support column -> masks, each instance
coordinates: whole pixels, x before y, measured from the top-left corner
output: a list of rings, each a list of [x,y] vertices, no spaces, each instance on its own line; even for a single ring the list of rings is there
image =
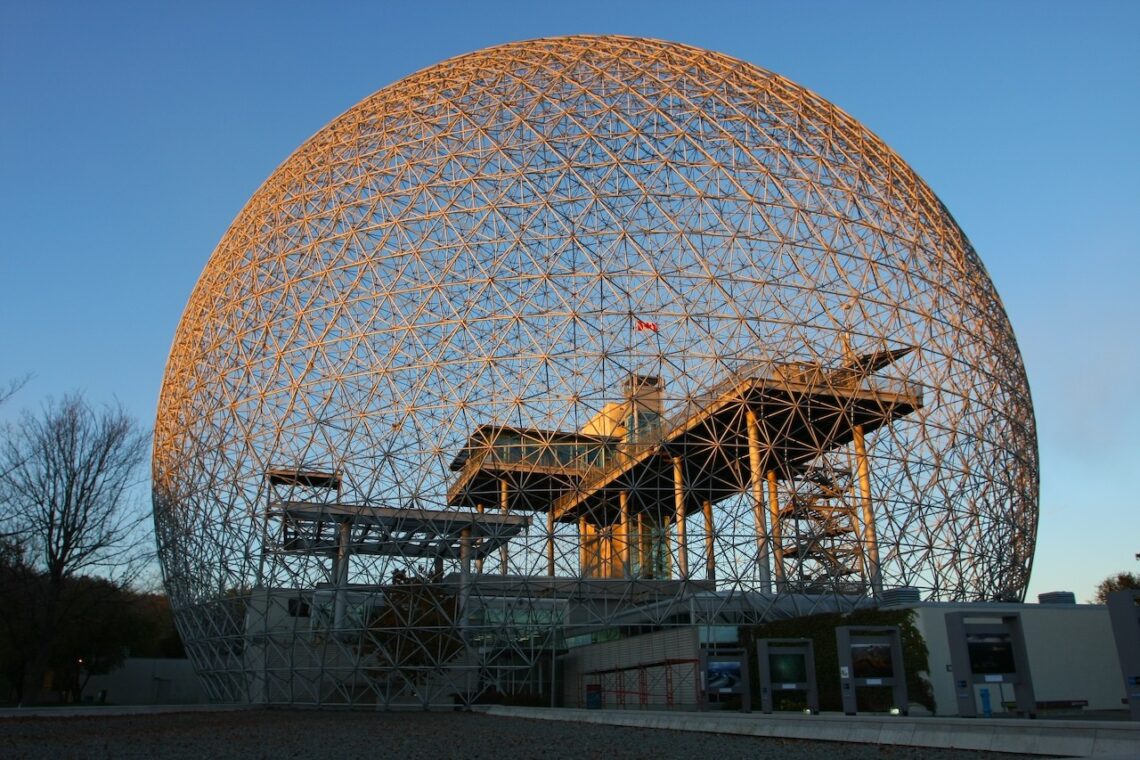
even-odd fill
[[[476,574],[482,574],[484,570],[484,558],[482,552],[483,539],[481,538],[476,540],[476,552],[477,556],[475,562],[475,568]],[[476,505],[476,510],[479,515],[483,515],[485,512],[485,507],[481,504]]]
[[[470,527],[464,527],[460,535],[460,587],[459,610],[458,618],[461,629],[465,626],[467,618],[467,608],[470,591],[472,531]]]
[[[269,541],[269,516],[273,498],[273,488],[269,477],[266,475],[266,503],[262,518],[260,551],[258,568],[255,583],[255,588],[261,588],[265,583],[264,573]]]
[[[677,533],[678,565],[678,579],[687,581],[688,575],[688,560],[687,553],[684,492],[683,487],[683,461],[681,457],[675,455],[672,459],[673,470],[675,518]]]
[[[853,430],[853,437],[856,459],[863,529],[861,533],[867,578],[875,598],[879,598],[882,592],[882,583],[874,513],[871,492],[870,469],[866,448],[864,431],[862,425],[854,425]]]
[[[715,543],[714,526],[711,500],[705,499],[702,504],[702,509],[704,517],[704,521],[706,541],[706,578],[711,581],[715,581],[716,577],[715,560]]]
[[[500,481],[500,507],[503,515],[509,514],[509,492],[507,480],[503,477]],[[500,548],[501,570],[502,575],[508,575],[509,552],[505,541]]]
[[[470,527],[466,527],[461,530],[460,539],[460,563],[461,585],[465,585],[470,578],[471,558],[471,537],[472,531]]]
[[[554,518],[553,508],[549,508],[547,512],[547,543],[546,547],[547,561],[547,575],[553,578],[555,571]]]
[[[780,517],[780,508],[777,484],[777,473],[773,468],[767,471],[768,500],[769,514],[771,521],[772,548],[774,561],[775,581],[777,591],[783,591],[786,582],[782,538],[782,529]]]
[[[587,577],[588,561],[588,552],[587,548],[588,532],[588,525],[585,516],[583,515],[578,518],[579,544],[579,575],[583,578]]]
[[[632,576],[631,533],[629,502],[628,492],[623,490],[619,494],[621,534],[621,549],[620,560],[622,564],[624,577],[628,578]]]
[[[351,523],[347,520],[342,520],[337,525],[338,539],[337,550],[333,565],[333,581],[336,588],[334,606],[334,628],[338,630],[344,627],[347,601],[346,596],[349,571],[351,531]]]
[[[749,448],[750,472],[750,481],[757,535],[758,553],[757,557],[759,584],[762,591],[771,591],[771,576],[769,564],[769,539],[766,515],[764,509],[764,487],[761,463],[761,446],[758,420],[753,409],[747,409],[746,413]]]
[[[647,518],[645,512],[640,512],[637,517],[638,530],[637,544],[639,568],[638,577],[647,577],[647,571],[651,550],[651,544],[652,536],[647,541],[646,530]]]

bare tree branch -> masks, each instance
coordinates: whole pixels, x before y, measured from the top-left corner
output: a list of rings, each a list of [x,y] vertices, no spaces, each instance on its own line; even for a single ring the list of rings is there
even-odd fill
[[[26,385],[31,380],[31,374],[29,373],[20,377],[11,379],[5,386],[0,387],[0,404],[1,406]]]
[[[109,407],[96,411],[79,394],[46,404],[38,415],[27,412],[6,429],[0,448],[0,530],[5,538],[17,539],[28,551],[29,560],[43,569],[54,582],[81,572],[97,571],[121,577],[144,552],[148,538],[138,530],[146,517],[145,510],[131,507],[130,490],[137,482],[138,472],[147,452],[148,436],[121,407]]]

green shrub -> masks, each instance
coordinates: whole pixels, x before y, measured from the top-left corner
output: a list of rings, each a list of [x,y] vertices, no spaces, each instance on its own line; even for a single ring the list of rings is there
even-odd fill
[[[932,687],[925,674],[929,672],[928,651],[924,640],[914,623],[914,610],[859,610],[846,614],[833,613],[776,621],[741,630],[741,643],[748,648],[752,664],[753,702],[754,709],[760,709],[759,671],[755,656],[755,643],[762,638],[793,638],[810,639],[813,643],[817,683],[822,711],[842,711],[842,702],[835,629],[841,626],[899,626],[909,701],[923,705],[933,713],[935,705]],[[869,711],[885,711],[893,707],[890,687],[859,689],[859,709]]]

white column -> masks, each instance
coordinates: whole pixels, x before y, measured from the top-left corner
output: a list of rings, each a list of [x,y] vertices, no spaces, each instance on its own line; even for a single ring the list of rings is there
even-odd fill
[[[714,525],[711,501],[707,499],[703,501],[702,509],[704,517],[706,552],[706,578],[711,581],[715,581],[716,575],[715,564],[715,544]]]
[[[855,425],[853,428],[859,490],[859,500],[861,505],[862,521],[861,541],[865,560],[865,571],[875,599],[882,594],[882,583],[873,505],[872,501],[869,463],[866,448],[864,431],[862,425]]]
[[[552,578],[555,574],[555,561],[554,528],[555,528],[553,506],[547,511],[547,543],[546,547],[547,561],[547,574]]]
[[[337,552],[334,559],[333,570],[333,580],[335,588],[334,615],[334,630],[344,628],[347,602],[346,598],[350,556],[351,524],[348,520],[342,520],[337,524],[338,537]]]
[[[627,578],[632,577],[632,564],[631,541],[632,541],[628,492],[623,490],[619,494],[621,533],[621,560],[623,568],[623,575]]]
[[[500,507],[503,515],[509,514],[509,492],[507,480],[504,478],[500,480]],[[501,570],[501,575],[508,575],[509,552],[505,542],[500,546]]]
[[[758,551],[757,559],[760,589],[766,591],[771,591],[771,576],[769,564],[769,538],[764,505],[764,476],[761,464],[761,446],[758,421],[755,413],[749,408],[746,413],[749,448],[750,472],[750,483],[753,500],[754,516],[756,526]]]
[[[673,469],[675,517],[677,534],[678,550],[678,577],[682,580],[688,579],[688,564],[685,521],[686,517],[683,486],[683,461],[681,457],[675,455],[672,459]]]
[[[780,517],[780,508],[777,483],[777,472],[771,468],[767,473],[769,515],[771,520],[771,531],[776,587],[778,591],[783,590],[785,583],[785,573],[782,540],[782,531]]]
[[[483,543],[483,539],[481,538],[476,540],[477,557],[475,561],[475,570],[476,574],[482,574],[484,570],[484,558],[481,551]],[[481,504],[476,505],[476,510],[479,515],[483,515],[485,512],[485,507]]]

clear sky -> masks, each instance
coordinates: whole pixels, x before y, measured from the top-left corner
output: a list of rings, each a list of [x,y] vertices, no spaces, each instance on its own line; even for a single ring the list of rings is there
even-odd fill
[[[1097,581],[1116,570],[1140,570],[1140,340],[1140,44],[1140,2],[666,2],[489,2],[217,2],[0,0],[0,381],[30,372],[34,379],[0,414],[6,416],[77,388],[97,402],[117,399],[148,425],[153,417],[169,345],[186,299],[213,248],[250,195],[302,141],[371,92],[445,58],[502,42],[574,33],[617,33],[668,39],[717,50],[781,74],[829,99],[873,130],[917,170],[949,208],[979,251],[1004,301],[1025,358],[1036,409],[1042,466],[1041,520],[1031,594],[1067,589],[1088,600]]]

